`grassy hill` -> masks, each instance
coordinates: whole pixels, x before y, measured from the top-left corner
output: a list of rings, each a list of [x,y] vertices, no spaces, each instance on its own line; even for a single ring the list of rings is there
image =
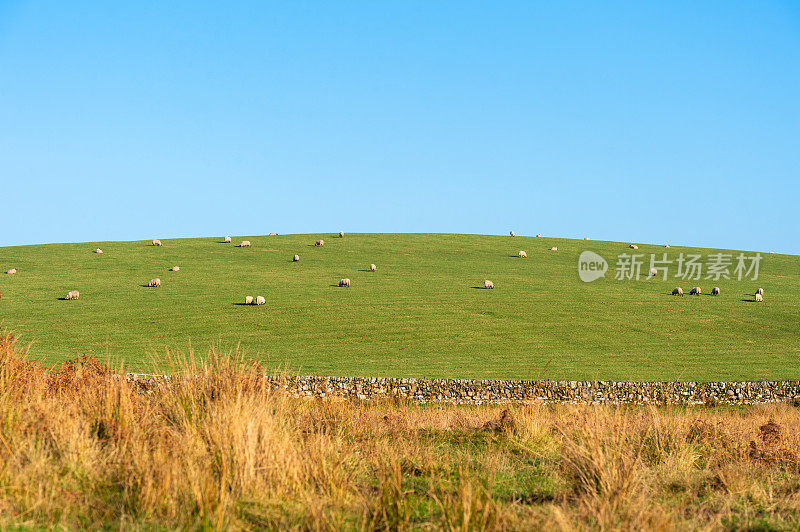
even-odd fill
[[[149,241],[39,245],[0,248],[0,270],[19,268],[17,275],[0,274],[0,324],[33,344],[30,353],[52,364],[80,354],[93,354],[136,370],[166,369],[165,348],[205,353],[211,344],[240,349],[249,357],[292,373],[333,375],[660,380],[767,379],[800,378],[800,256],[763,254],[758,281],[614,280],[616,255],[632,251],[624,243],[525,237],[434,234],[317,234],[235,237],[234,244],[223,244],[221,237],[165,240],[163,248],[151,246]],[[583,250],[593,250],[610,262],[608,276],[591,283],[579,281],[577,259]],[[692,251],[706,256],[716,250],[640,245],[637,253],[668,253],[671,259]],[[264,295],[268,303],[262,306],[242,306],[245,295]],[[758,286],[766,290],[764,304],[750,302]],[[81,291],[79,301],[60,301],[70,289]],[[352,288],[338,288],[335,283],[342,277],[352,278]],[[701,285],[705,295],[688,297],[690,286]],[[161,288],[143,287],[154,276],[162,279]],[[686,297],[668,295],[674,286],[683,286]],[[495,290],[481,290],[484,278],[494,281]],[[713,285],[723,289],[720,297],[707,296]],[[253,242],[253,248],[234,247],[243,238]],[[325,238],[325,247],[312,247],[316,238]],[[528,259],[517,258],[518,250],[527,250]],[[367,271],[370,263],[377,264],[377,272]],[[178,264],[180,272],[167,271]]]

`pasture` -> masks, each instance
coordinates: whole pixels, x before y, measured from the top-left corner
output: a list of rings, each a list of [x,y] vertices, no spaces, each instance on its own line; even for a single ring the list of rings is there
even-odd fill
[[[0,326],[20,336],[22,344],[30,344],[29,355],[52,365],[85,353],[135,371],[170,371],[167,350],[207,352],[210,345],[235,349],[273,370],[301,374],[464,378],[672,380],[790,379],[800,376],[800,256],[763,254],[758,280],[704,280],[660,279],[645,280],[649,265],[642,267],[642,280],[614,280],[614,263],[618,254],[632,252],[628,243],[528,237],[442,234],[330,234],[235,236],[229,244],[223,238],[161,239],[163,247],[147,241],[71,243],[0,248],[0,271],[17,268],[17,274],[0,274]],[[578,279],[578,257],[583,250],[592,250],[610,262],[607,276],[587,284]],[[637,243],[636,253],[678,256],[681,252],[707,254],[723,251]],[[265,297],[264,305],[243,305],[246,295]],[[764,303],[753,302],[757,287],[765,288]],[[80,291],[79,300],[62,300],[71,289]],[[670,296],[675,286],[683,286],[686,296]],[[688,296],[692,286],[702,286],[702,296]],[[352,279],[351,287],[338,287],[342,278]],[[712,286],[721,287],[721,296],[710,296]],[[482,289],[487,278],[494,283],[494,290]],[[236,247],[242,240],[250,240],[251,248]],[[145,286],[160,277],[161,287]],[[313,246],[321,238],[325,246]]]

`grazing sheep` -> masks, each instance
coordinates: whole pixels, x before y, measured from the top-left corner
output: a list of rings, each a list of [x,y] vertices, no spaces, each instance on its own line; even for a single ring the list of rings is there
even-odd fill
[[[324,246],[324,240],[320,239],[315,242],[315,246],[320,247],[320,246]]]
[[[764,295],[764,290],[763,288],[759,288],[756,290],[756,294]]]
[[[657,276],[658,272],[659,271],[655,268],[651,268],[650,271],[650,275],[653,277]]]
[[[103,252],[103,250],[99,248],[97,248],[94,252],[97,254],[102,254]]]
[[[254,300],[253,296],[249,296],[249,295],[245,297],[245,303],[246,305],[250,305],[253,304]]]
[[[588,241],[589,239],[590,241],[589,237],[584,237],[584,240]]]
[[[693,287],[690,291],[690,295],[701,295],[701,288],[699,287]]]
[[[155,246],[162,246],[162,242],[160,240],[156,239],[152,240],[152,245]]]
[[[340,231],[339,233],[339,237],[342,238],[344,237],[344,232]]]
[[[255,299],[255,305],[262,305],[266,302],[264,297],[262,296],[257,296]]]
[[[370,264],[370,271],[374,272],[375,270],[376,272],[376,265],[374,264]]]
[[[484,288],[487,289],[494,289],[494,285],[492,281],[490,280],[485,280],[484,283]]]
[[[175,272],[177,271],[180,271],[180,267],[178,266],[174,266],[169,270]]]
[[[527,255],[526,251],[522,250],[521,249],[518,253],[519,258],[527,258]]]
[[[542,235],[541,234],[537,234],[536,237],[541,237]]]
[[[673,297],[675,295],[680,295],[680,296],[684,295],[683,289],[681,287],[677,287],[673,289],[672,293]]]
[[[718,287],[713,287],[712,290],[711,294],[714,296],[718,296],[720,293],[720,288]]]
[[[552,247],[551,246],[550,251],[558,251],[558,247],[554,247],[556,246]]]
[[[293,257],[292,261],[294,262],[298,262],[300,259],[299,260],[299,255],[295,254]]]
[[[79,291],[75,290],[68,292],[68,293],[65,298],[67,300],[75,300],[79,299],[80,295]]]
[[[514,230],[510,231],[510,236],[513,237],[515,236],[515,232],[513,231]]]
[[[148,284],[148,287],[159,287],[161,286],[161,282],[160,278],[154,278],[156,279],[151,279]]]
[[[339,286],[342,287],[350,287],[351,285],[351,280],[347,278],[346,278],[339,280]]]
[[[224,243],[230,243],[232,242],[232,238],[229,236],[225,236],[224,239]]]
[[[269,236],[275,236],[279,235],[275,232],[271,232],[270,234],[269,232]]]
[[[668,248],[672,247],[668,244],[667,244],[663,247]]]
[[[245,240],[241,242],[239,247],[251,247],[251,242],[247,240]]]
[[[629,245],[630,249],[638,250],[638,246],[634,244]]]
[[[759,293],[756,293],[755,296],[755,301],[758,302],[763,302],[763,294]]]
[[[17,268],[13,268],[6,271],[6,274],[14,274],[18,272],[18,270]]]

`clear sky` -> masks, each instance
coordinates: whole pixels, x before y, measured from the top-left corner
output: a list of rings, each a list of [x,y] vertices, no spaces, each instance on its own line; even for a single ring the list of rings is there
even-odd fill
[[[800,4],[794,0],[753,2],[467,2],[28,2],[0,0],[0,245],[36,243],[309,232],[433,232],[528,234],[800,253]]]

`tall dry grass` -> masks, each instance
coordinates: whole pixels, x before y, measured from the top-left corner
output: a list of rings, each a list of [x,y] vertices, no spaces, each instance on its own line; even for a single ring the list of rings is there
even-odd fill
[[[0,336],[0,523],[1,527],[248,529],[358,530],[637,529],[797,529],[800,525],[800,484],[798,454],[800,411],[788,405],[740,408],[609,408],[562,406],[462,407],[300,400],[269,391],[260,367],[229,354],[210,353],[203,361],[175,358],[175,378],[159,383],[127,380],[91,358],[78,359],[49,372],[24,357],[11,335]]]

